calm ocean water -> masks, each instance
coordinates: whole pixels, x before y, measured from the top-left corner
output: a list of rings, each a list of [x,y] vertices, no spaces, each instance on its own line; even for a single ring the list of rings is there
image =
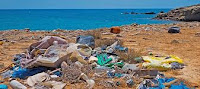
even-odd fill
[[[135,14],[137,15],[127,14],[122,14],[120,13],[127,12],[132,12],[141,13],[150,12],[152,11],[158,13],[161,11],[167,12],[171,9],[29,9],[31,10],[25,9],[27,10],[0,10],[0,30],[16,29],[20,29],[29,28],[32,30],[52,30],[60,28],[61,29],[73,30],[78,29],[82,29],[86,30],[89,29],[93,29],[107,27],[118,26],[130,24],[134,23],[143,24],[155,24],[172,23],[172,21],[156,20],[152,20],[152,18],[156,16],[155,15]]]

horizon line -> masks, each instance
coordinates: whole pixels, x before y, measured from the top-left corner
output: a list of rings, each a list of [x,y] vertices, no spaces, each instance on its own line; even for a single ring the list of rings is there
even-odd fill
[[[4,8],[0,9],[1,10],[32,10],[30,9],[35,10],[51,10],[49,9],[54,10],[62,9],[65,10],[79,10],[84,9],[82,10],[92,9],[90,10],[94,9],[98,10],[99,9],[99,10],[104,9],[105,10],[106,9],[110,10],[108,9],[172,9],[174,8],[29,8],[31,9],[25,8],[16,8],[18,9],[11,8],[5,9]]]

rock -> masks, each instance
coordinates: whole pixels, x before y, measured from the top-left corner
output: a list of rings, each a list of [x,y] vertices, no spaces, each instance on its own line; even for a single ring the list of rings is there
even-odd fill
[[[139,13],[132,12],[129,14],[137,14]]]
[[[180,28],[178,27],[171,27],[168,29],[168,33],[180,33]]]
[[[3,45],[3,41],[0,41],[0,45]]]
[[[200,4],[196,5],[184,7],[182,7],[180,8],[174,9],[166,13],[160,13],[154,18],[157,19],[165,19],[169,20],[184,21],[200,21]]]
[[[145,14],[157,14],[154,12],[145,12],[147,13],[142,13]]]

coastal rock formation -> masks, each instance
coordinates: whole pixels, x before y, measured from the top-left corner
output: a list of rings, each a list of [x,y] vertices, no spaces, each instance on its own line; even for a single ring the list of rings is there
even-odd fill
[[[185,7],[183,7],[172,10],[167,13],[160,13],[154,18],[157,19],[165,19],[169,20],[184,21],[200,21],[200,4],[191,6]]]

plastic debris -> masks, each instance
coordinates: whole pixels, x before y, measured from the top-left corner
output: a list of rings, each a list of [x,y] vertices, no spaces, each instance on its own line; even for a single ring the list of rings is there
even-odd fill
[[[138,63],[142,62],[143,60],[143,58],[141,57],[137,57],[133,59]]]
[[[41,85],[43,85],[51,89],[63,89],[66,85],[66,83],[54,81],[45,81],[47,82],[42,82]]]
[[[110,58],[109,59],[107,54],[100,54],[98,55],[97,56],[98,60],[97,63],[102,66],[111,61],[113,60]]]
[[[116,41],[116,42],[106,48],[106,52],[109,53],[113,53],[115,50],[118,44],[118,41]]]
[[[177,62],[172,62],[171,65],[171,69],[180,69],[184,68],[184,65]]]
[[[111,33],[119,34],[121,29],[118,27],[112,27],[110,30]]]
[[[42,73],[40,73],[29,77],[28,76],[27,83],[29,86],[33,86],[37,83],[38,83],[50,80],[50,75],[44,72]]]
[[[159,57],[147,56],[143,56],[143,60],[145,61],[143,64],[144,67],[151,68],[157,68],[162,70],[165,69],[163,70],[167,69],[171,69],[172,67],[170,64],[174,62],[176,62],[182,64],[183,64],[182,58],[181,60],[179,57],[172,55],[169,56],[165,56],[161,57],[163,56]]]
[[[91,55],[92,53],[92,50],[89,46],[81,44],[72,44],[74,43],[68,45],[70,46],[67,48],[67,53],[70,54],[71,52],[71,55],[69,59],[73,61],[79,60],[78,61],[84,64],[88,64],[86,60],[84,59],[88,59]]]
[[[10,86],[14,89],[26,89],[28,88],[16,80],[13,80],[10,82]]]
[[[93,36],[78,36],[76,39],[76,43],[83,44],[85,44],[91,47],[92,48],[96,47],[95,46],[95,41]]]
[[[27,68],[15,67],[12,74],[12,78],[18,78],[25,79],[25,78],[36,74],[39,73],[46,71],[48,69],[45,67],[40,67],[28,69]]]
[[[120,68],[122,68],[124,66],[124,62],[121,61],[121,62],[110,63],[105,65],[107,67],[114,68],[116,66]]]
[[[155,55],[150,52],[151,56],[144,56],[133,59],[138,63],[143,62],[141,67],[140,64],[130,64],[127,62],[120,59],[117,53],[119,51],[123,52],[127,52],[128,48],[120,46],[118,41],[109,46],[105,45],[102,47],[98,47],[93,50],[92,49],[94,46],[94,37],[90,36],[81,36],[77,37],[77,43],[68,43],[63,39],[59,37],[49,36],[42,40],[35,43],[30,46],[26,54],[16,54],[14,57],[12,66],[7,67],[5,72],[0,75],[4,78],[15,78],[26,79],[26,83],[33,89],[63,89],[66,84],[70,84],[77,86],[74,83],[86,82],[86,88],[89,89],[96,88],[95,84],[101,85],[103,87],[108,88],[112,88],[117,89],[121,87],[126,88],[126,87],[133,88],[134,86],[139,84],[138,89],[163,89],[167,88],[174,89],[187,89],[189,88],[177,79],[171,78],[167,78],[157,70],[162,69],[179,69],[184,68],[183,60],[174,55],[166,56]],[[26,86],[15,80],[12,80],[10,83],[11,87],[15,89],[27,89]],[[0,88],[7,86],[0,85]]]
[[[139,84],[138,89],[166,89],[168,87],[170,89],[189,89],[186,85],[181,82],[179,84],[178,81],[174,78],[166,78],[163,74],[159,74],[158,76],[157,74],[157,77],[151,80],[149,79],[144,80],[141,84],[140,82],[140,86]]]
[[[115,48],[115,50],[124,51],[124,52],[128,52],[128,48],[127,47],[123,47],[119,45],[118,44]]]
[[[133,80],[131,79],[130,79],[126,81],[126,83],[128,87],[132,87],[134,84]]]
[[[139,70],[139,67],[138,66],[140,65],[136,64],[128,64],[126,63],[122,68],[123,71],[132,70]]]
[[[4,84],[0,84],[0,89],[8,89],[8,86]]]
[[[98,58],[93,56],[92,55],[89,59],[89,63],[97,62],[98,60]]]

